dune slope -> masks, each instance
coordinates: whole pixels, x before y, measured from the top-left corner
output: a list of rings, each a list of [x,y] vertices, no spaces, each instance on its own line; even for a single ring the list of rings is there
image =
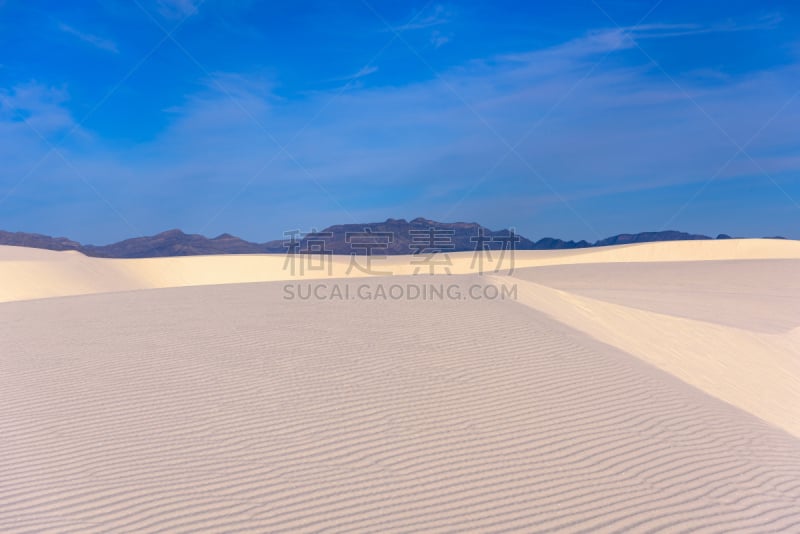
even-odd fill
[[[737,406],[800,437],[800,327],[783,334],[771,334],[663,314],[594,299],[558,290],[519,278],[518,286],[520,302],[545,313],[563,323],[639,358],[718,398]],[[687,308],[693,302],[708,302],[702,293],[682,302]],[[750,303],[743,294],[738,302],[745,310]],[[536,278],[534,269],[521,276]],[[657,294],[671,294],[668,288]]]
[[[0,335],[5,341],[0,362],[0,436],[0,530],[78,532],[230,531],[311,532],[566,530],[581,532],[672,530],[757,532],[800,529],[800,440],[637,359],[522,304],[509,301],[285,301],[279,283],[168,289],[0,304]],[[474,276],[459,283],[485,283]]]
[[[130,259],[90,258],[76,252],[59,252],[0,245],[0,302],[50,297],[157,288],[286,280],[299,277],[288,269],[284,255],[228,255]],[[689,262],[715,260],[779,259],[800,259],[800,241],[758,239],[732,239],[719,241],[690,241],[660,242],[571,250],[531,251],[515,251],[515,267],[632,262]],[[375,269],[399,275],[413,275],[415,267],[410,256],[391,256],[375,263]],[[450,254],[452,274],[475,273],[477,268],[471,252]],[[334,256],[331,277],[362,277],[364,273],[350,266],[350,257]],[[326,270],[306,270],[302,278],[311,279],[329,276]],[[510,264],[507,258],[501,267],[506,270]],[[485,269],[492,270],[492,263],[487,261]],[[500,260],[496,252],[492,259]]]

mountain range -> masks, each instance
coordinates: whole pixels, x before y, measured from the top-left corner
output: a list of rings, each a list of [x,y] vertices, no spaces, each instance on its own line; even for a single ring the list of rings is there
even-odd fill
[[[493,231],[476,223],[443,223],[419,217],[410,221],[403,219],[391,219],[375,223],[334,225],[314,233],[298,234],[293,238],[289,233],[285,238],[261,243],[247,241],[227,233],[211,238],[196,234],[187,234],[175,228],[152,236],[137,237],[106,245],[85,245],[67,238],[30,233],[0,231],[0,245],[22,246],[60,251],[75,250],[88,256],[112,258],[133,258],[225,254],[245,254],[298,252],[323,250],[335,254],[407,254],[419,252],[426,253],[433,249],[448,252],[508,248],[513,238],[517,250],[544,250],[581,248],[658,241],[693,240],[715,239],[710,236],[674,231],[647,232],[632,234],[619,234],[591,243],[584,240],[576,241],[547,237],[535,241],[515,234],[508,230]],[[719,234],[716,239],[726,239],[729,235]]]

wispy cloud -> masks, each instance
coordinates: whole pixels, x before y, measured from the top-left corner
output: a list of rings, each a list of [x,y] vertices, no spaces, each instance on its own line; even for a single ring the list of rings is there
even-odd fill
[[[366,65],[353,74],[342,76],[333,77],[326,80],[328,82],[350,81],[354,81],[368,76],[378,71],[380,67],[372,65]]]
[[[249,184],[208,232],[236,231],[251,239],[269,238],[288,224],[333,223],[345,218],[308,178],[306,169],[360,219],[443,214],[477,181],[489,173],[484,183],[451,215],[499,227],[514,224],[532,236],[586,237],[586,228],[575,224],[571,214],[558,212],[561,204],[514,155],[497,164],[507,148],[486,125],[515,145],[544,116],[542,124],[518,145],[517,151],[567,199],[578,202],[603,195],[620,195],[618,201],[598,202],[594,208],[607,221],[611,212],[630,215],[628,194],[650,188],[687,186],[708,180],[736,149],[674,85],[642,64],[609,60],[582,79],[600,53],[613,53],[635,47],[633,39],[656,38],[713,27],[690,24],[655,24],[639,27],[630,38],[624,31],[598,30],[558,45],[513,56],[488,57],[443,70],[442,76],[413,83],[357,87],[338,96],[335,106],[325,107],[336,89],[322,90],[296,98],[276,95],[278,84],[247,74],[216,74],[226,90],[211,82],[186,95],[181,105],[170,108],[165,127],[155,138],[116,150],[87,135],[80,146],[65,146],[67,156],[124,214],[149,232],[179,226],[191,231],[201,229],[238,190]],[[708,83],[709,74],[699,71],[669,73],[740,145],[748,141],[796,90],[800,62],[744,72],[723,73],[727,83]],[[746,149],[758,163],[779,178],[800,171],[800,154],[792,141],[800,115],[800,99],[783,111]],[[0,191],[27,171],[31,159],[42,151],[41,142],[13,115],[0,112]],[[61,93],[34,86],[22,86],[4,94],[43,131],[55,132],[71,123]],[[20,221],[46,220],[50,206],[39,201],[45,186],[55,191],[76,180],[55,161],[30,180],[31,188],[19,191]],[[105,211],[88,209],[66,193],[57,199],[66,221],[89,221],[106,232]],[[721,172],[718,183],[746,178],[759,185],[765,182],[758,170],[742,156]],[[642,214],[641,218],[596,225],[602,234],[639,228],[653,214]],[[667,219],[686,196],[653,204]],[[364,78],[378,69],[370,65],[347,78]],[[722,230],[737,232],[738,217],[731,216]],[[325,213],[325,220],[295,220],[310,213]],[[325,110],[295,139],[296,134],[320,108]],[[454,96],[453,89],[481,116],[480,120]],[[554,105],[569,91],[571,96],[554,110]],[[283,144],[292,156],[280,151],[273,139]],[[512,212],[529,220],[509,220]],[[125,227],[113,239],[129,234]]]
[[[425,30],[428,35],[428,42],[426,48],[432,48],[437,49],[448,43],[452,40],[452,32],[448,32],[442,27],[451,23],[454,17],[454,13],[451,8],[442,4],[436,4],[420,12],[418,12],[407,22],[398,26],[388,27],[383,28],[381,31],[386,32],[410,32],[420,30]]]
[[[436,4],[430,8],[426,13],[419,13],[411,22],[392,28],[396,31],[406,31],[424,29],[445,24],[451,21],[453,15],[451,10],[447,7],[441,4]]]
[[[350,78],[356,79],[364,77],[376,72],[379,70],[377,66],[366,66],[361,69]]]
[[[116,43],[108,39],[84,32],[62,22],[60,22],[58,28],[63,32],[73,36],[88,44],[100,49],[115,53],[119,52]]]
[[[167,18],[182,18],[194,14],[197,10],[201,0],[158,0],[158,12],[163,16]]]
[[[434,48],[438,48],[446,44],[450,41],[450,37],[443,34],[438,30],[434,30],[431,34],[430,39],[430,43]]]
[[[651,24],[614,28],[610,29],[606,28],[589,31],[584,35],[547,49],[514,54],[505,54],[500,57],[505,60],[526,62],[533,58],[540,60],[549,56],[554,58],[571,59],[599,55],[622,50],[635,48],[638,41],[653,39],[664,39],[705,34],[753,31],[774,29],[784,19],[779,15],[769,15],[752,22],[742,23],[730,21],[708,25],[689,23],[679,23],[669,24],[665,23]]]
[[[759,18],[753,21],[741,22],[729,20],[709,25],[689,24],[651,24],[621,28],[620,31],[630,34],[635,39],[646,39],[669,38],[705,34],[735,32],[765,30],[775,29],[784,20],[781,14],[773,13]]]
[[[0,126],[4,126],[26,134],[32,134],[34,130],[45,136],[60,133],[73,126],[75,122],[65,107],[69,96],[62,88],[48,87],[33,82],[29,82],[6,89],[0,88]],[[10,129],[4,132],[9,133]]]

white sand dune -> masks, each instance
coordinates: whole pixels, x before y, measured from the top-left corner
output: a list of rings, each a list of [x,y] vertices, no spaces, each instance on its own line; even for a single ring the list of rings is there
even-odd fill
[[[372,278],[339,282],[349,287],[415,283],[456,283],[464,296],[471,285],[518,284],[518,300],[285,300],[281,256],[212,257],[145,260],[98,260],[76,254],[6,248],[0,250],[1,297],[0,323],[0,532],[410,532],[568,531],[573,532],[795,532],[800,530],[800,366],[800,323],[791,302],[797,295],[798,243],[767,240],[740,241],[660,243],[591,250],[518,253],[513,276],[470,275],[470,255],[454,255],[453,276]],[[334,274],[343,276],[348,260],[340,258]],[[393,258],[398,272],[404,272],[403,258]]]
[[[528,280],[548,287],[599,300],[650,311],[768,333],[784,333],[800,325],[800,261],[789,259],[752,261],[747,260],[686,262],[615,263],[570,265],[518,270],[517,275]]]
[[[800,326],[782,334],[766,333],[652,312],[568,293],[530,282],[519,281],[520,301],[546,313],[562,322],[595,338],[641,358],[712,395],[762,418],[800,437]],[[684,299],[683,305],[690,306],[694,302],[709,305],[703,293]],[[745,316],[751,312],[747,298],[742,296],[739,305],[746,309]],[[669,291],[665,288],[662,292],[650,289],[657,297]],[[525,274],[535,278],[536,272]]]
[[[113,259],[91,258],[73,251],[59,252],[0,245],[0,302],[28,299],[142,289],[284,280],[296,278],[285,265],[284,255],[226,255],[133,259]],[[800,241],[762,239],[662,242],[562,251],[515,251],[515,267],[597,263],[769,259],[800,259]],[[401,275],[412,275],[415,269],[409,256],[392,256],[383,261],[376,261],[375,269]],[[471,252],[450,254],[453,264],[449,271],[454,274],[474,273],[477,268]],[[349,269],[350,259],[345,256],[334,256],[332,277],[350,277],[365,276],[357,269]],[[325,270],[308,270],[302,278],[311,279],[329,276]],[[507,255],[502,267],[509,266]],[[500,260],[496,253],[493,260]]]

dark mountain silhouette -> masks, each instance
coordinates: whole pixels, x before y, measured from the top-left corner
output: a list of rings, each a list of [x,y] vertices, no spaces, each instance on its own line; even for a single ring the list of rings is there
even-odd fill
[[[315,233],[297,234],[293,245],[291,234],[282,239],[262,243],[250,242],[229,234],[224,234],[211,238],[196,234],[187,234],[176,228],[151,236],[133,238],[107,245],[84,245],[66,238],[30,233],[0,231],[0,245],[12,245],[61,251],[74,250],[93,257],[128,258],[228,254],[248,254],[297,252],[325,250],[335,254],[366,254],[368,250],[373,254],[399,254],[424,253],[435,250],[448,251],[471,251],[477,248],[496,250],[509,246],[510,239],[515,238],[515,248],[519,250],[540,250],[569,249],[659,241],[692,240],[704,240],[715,239],[708,236],[675,231],[648,232],[616,235],[592,243],[582,240],[577,242],[548,237],[536,241],[514,234],[509,229],[493,231],[476,223],[443,223],[421,218],[411,220],[393,219],[375,223],[334,225]],[[731,239],[727,234],[719,234],[716,239]]]
[[[593,246],[601,246],[660,241],[695,240],[707,240],[712,238],[708,236],[675,231],[662,231],[660,232],[646,232],[635,234],[621,234],[597,241]]]
[[[309,241],[317,242],[324,237],[326,250],[331,250],[337,254],[365,254],[372,244],[372,254],[407,254],[417,252],[426,252],[426,249],[436,248],[444,252],[455,251],[471,251],[479,248],[497,250],[507,245],[513,235],[509,230],[493,231],[476,223],[443,223],[419,217],[410,221],[402,219],[388,219],[384,222],[364,224],[351,224],[335,225],[324,229],[316,236],[312,234],[299,240],[298,251],[309,250]],[[516,249],[531,249],[535,247],[535,243],[517,234]]]
[[[538,250],[570,249],[591,247],[593,245],[584,240],[576,242],[574,241],[565,241],[561,239],[548,237],[537,240],[531,249]]]
[[[228,234],[222,234],[214,238],[210,238],[197,234],[186,234],[180,230],[174,229],[151,236],[128,239],[120,242],[102,246],[85,245],[81,247],[80,251],[89,256],[116,258],[132,258],[200,255],[281,252],[284,248],[271,249],[263,244],[249,242]]]
[[[66,250],[80,250],[81,244],[63,237],[53,237],[45,235],[33,233],[13,232],[8,232],[0,230],[0,244],[5,245],[21,246],[59,251]]]

